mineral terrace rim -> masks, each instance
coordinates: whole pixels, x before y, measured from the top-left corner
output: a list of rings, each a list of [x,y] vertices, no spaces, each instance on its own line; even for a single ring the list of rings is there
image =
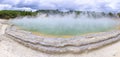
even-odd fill
[[[34,35],[29,32],[22,30],[16,29],[16,26],[12,25],[9,25],[5,32],[6,35],[16,41],[20,43],[24,44],[24,45],[34,49],[42,51],[48,53],[77,53],[82,52],[86,50],[90,50],[93,49],[98,48],[111,43],[116,41],[120,40],[120,31],[118,30],[106,32],[104,32],[96,34],[92,34],[84,36],[79,36],[72,38],[65,38],[67,39],[63,38],[45,38],[41,36]]]

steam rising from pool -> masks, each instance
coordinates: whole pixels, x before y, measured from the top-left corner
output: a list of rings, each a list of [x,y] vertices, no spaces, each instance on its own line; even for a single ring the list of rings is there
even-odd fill
[[[33,32],[37,32],[48,35],[55,35],[60,36],[69,35],[73,36],[76,35],[80,35],[90,33],[98,32],[102,32],[111,30],[115,28],[117,24],[117,21],[113,20],[114,19],[104,18],[97,18],[99,19],[89,18],[84,17],[74,18],[73,16],[69,15],[70,16],[62,16],[64,17],[58,16],[52,16],[44,17],[46,16],[41,16],[34,18],[29,18],[25,17],[20,19],[19,18],[9,21],[12,23],[20,27],[25,30],[28,30]]]

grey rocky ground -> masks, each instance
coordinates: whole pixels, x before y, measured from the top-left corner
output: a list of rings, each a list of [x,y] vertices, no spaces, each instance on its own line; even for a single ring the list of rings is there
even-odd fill
[[[51,54],[41,53],[43,52],[33,50],[20,44],[9,38],[4,35],[6,27],[7,27],[7,25],[0,23],[0,57],[120,57],[120,41],[114,43],[106,46],[105,47],[90,51],[87,51],[83,53],[73,54]],[[0,20],[0,22],[4,22],[4,20]]]

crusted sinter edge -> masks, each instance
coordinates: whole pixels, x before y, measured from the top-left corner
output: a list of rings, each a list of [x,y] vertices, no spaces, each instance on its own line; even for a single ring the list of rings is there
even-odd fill
[[[106,32],[102,32],[97,34],[98,33],[94,34],[91,34],[83,36],[78,36],[71,38],[46,38],[44,37],[31,34],[31,32],[26,31],[15,28],[17,27],[13,25],[12,25],[8,26],[8,27],[5,32],[5,35],[18,42],[26,46],[34,49],[37,50],[47,53],[76,53],[83,52],[87,50],[90,50],[98,48],[111,43],[116,41],[120,40],[120,31],[118,30]]]

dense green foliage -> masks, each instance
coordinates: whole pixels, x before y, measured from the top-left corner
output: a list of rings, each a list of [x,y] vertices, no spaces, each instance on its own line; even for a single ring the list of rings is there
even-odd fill
[[[98,18],[101,17],[100,14],[102,14],[102,16],[108,16],[108,17],[116,17],[116,15],[120,17],[120,13],[111,13],[110,11],[109,13],[105,13],[105,12],[94,12],[94,11],[73,11],[73,10],[67,11],[67,12],[63,12],[58,10],[39,10],[34,12],[31,11],[19,11],[19,10],[2,10],[0,11],[0,19],[10,19],[10,18],[16,18],[16,17],[24,17],[24,16],[36,16],[39,12],[40,14],[46,14],[48,17],[50,15],[58,14],[64,16],[64,15],[71,14],[71,13],[75,13],[76,16],[77,16],[82,13],[83,15],[87,15],[88,17],[91,17],[92,16],[92,17],[98,17]],[[99,16],[99,17],[98,16]]]
[[[1,10],[0,13],[0,18],[3,19],[7,19],[19,17],[24,16],[34,16],[38,13],[29,11],[23,11],[11,10]]]

